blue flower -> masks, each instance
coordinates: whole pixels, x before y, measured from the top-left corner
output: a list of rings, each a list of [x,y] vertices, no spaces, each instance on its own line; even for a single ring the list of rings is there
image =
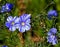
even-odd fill
[[[48,34],[47,40],[48,42],[53,44],[53,45],[57,44],[58,40],[57,42],[57,37],[54,35],[57,33],[57,29],[55,28],[51,28],[47,34]]]
[[[20,32],[24,32],[30,30],[31,26],[30,23],[30,19],[31,15],[29,14],[24,14],[20,16],[19,19],[19,23],[18,21],[19,25],[18,23],[17,27]]]
[[[15,16],[14,18],[11,16],[10,15],[7,19],[7,22],[5,24],[7,28],[9,28],[10,31],[15,31],[16,29],[16,27],[18,23],[17,23],[19,20],[19,18]]]
[[[10,12],[13,7],[13,4],[7,3],[3,6],[2,5],[1,13],[6,12]]]
[[[9,11],[7,12],[11,11],[12,7],[13,9],[13,4],[7,3],[6,2],[5,8],[6,6],[6,11]]]
[[[9,47],[7,46],[3,45],[5,46],[1,46],[4,47]]]
[[[51,35],[47,37],[47,40],[50,44],[51,42],[53,46],[54,45],[58,43],[57,39],[55,35]]]
[[[48,18],[50,19],[54,16],[55,17],[59,16],[58,15],[56,10],[51,10],[49,11],[48,12]]]
[[[6,11],[5,6],[2,6],[1,13],[5,12]]]
[[[55,28],[51,28],[49,32],[53,34],[56,34],[57,33],[57,29]]]

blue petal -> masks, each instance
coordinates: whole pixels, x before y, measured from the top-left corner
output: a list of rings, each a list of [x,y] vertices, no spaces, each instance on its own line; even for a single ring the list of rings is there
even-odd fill
[[[7,3],[6,3],[5,7],[6,5],[6,9],[12,9],[13,8],[13,4]]]
[[[52,34],[56,34],[57,33],[57,29],[55,28],[51,28],[50,31]]]
[[[53,35],[51,35],[47,37],[48,42],[50,43],[54,41],[55,40],[55,36]]]
[[[17,23],[21,24],[20,23],[19,20],[20,22],[20,20],[17,16],[15,19],[14,17],[14,22]]]
[[[10,23],[8,21],[7,23],[6,21],[5,26],[9,28],[10,27]]]
[[[24,18],[25,18],[24,14],[20,16],[20,20],[22,21],[26,21],[25,20]]]
[[[23,33],[24,31],[25,33],[25,27],[23,26],[22,25],[19,29],[19,31]]]
[[[58,15],[56,10],[51,10],[49,11],[48,12],[48,18],[51,19],[52,19],[53,16],[57,17]]]
[[[20,24],[17,24],[15,25],[17,29],[20,29]]]
[[[54,39],[56,36],[54,35],[52,35],[49,37]]]
[[[15,31],[16,29],[16,27],[14,26],[12,26],[8,29],[11,31]]]
[[[55,10],[51,10],[48,12],[48,16],[57,16],[57,11]]]
[[[1,13],[5,12],[6,10],[5,11],[5,6],[2,6]]]
[[[49,35],[52,35],[52,33],[50,32],[46,33]]]
[[[30,30],[31,26],[30,24],[26,24],[25,27],[25,28],[27,31]]]
[[[27,18],[26,23],[30,23],[31,22],[29,18],[28,20]]]
[[[31,14],[23,14],[22,16],[21,14],[21,18],[24,22],[25,20],[30,18]]]
[[[12,19],[15,20],[17,19],[17,16],[16,16]]]
[[[52,41],[52,45],[56,45],[57,44],[56,41]]]
[[[52,41],[50,37],[47,37],[47,40],[50,44]]]
[[[13,4],[8,3],[7,2],[5,6],[6,12],[12,11],[10,10],[13,8]]]
[[[13,20],[13,17],[11,16],[10,15],[7,19],[8,22]]]
[[[25,18],[25,20],[29,19],[31,16],[31,14],[28,14]]]

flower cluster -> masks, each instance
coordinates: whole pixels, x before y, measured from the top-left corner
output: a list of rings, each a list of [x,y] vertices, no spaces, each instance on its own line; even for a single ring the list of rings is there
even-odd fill
[[[56,10],[51,10],[49,11],[48,12],[48,18],[50,19],[54,16],[55,17],[59,16],[58,15]]]
[[[13,4],[7,3],[6,4],[2,6],[1,13],[6,12],[10,12],[13,7]]]
[[[54,45],[58,43],[57,38],[55,35],[57,31],[57,29],[55,28],[51,28],[49,32],[48,33],[47,41],[50,43],[52,43],[52,45]]]
[[[21,32],[26,32],[24,31],[30,30],[31,26],[30,24],[30,20],[31,14],[24,14],[19,17],[14,16],[16,17],[9,16],[7,19],[7,22],[5,24],[7,28],[9,28],[10,31],[15,31],[17,29]]]

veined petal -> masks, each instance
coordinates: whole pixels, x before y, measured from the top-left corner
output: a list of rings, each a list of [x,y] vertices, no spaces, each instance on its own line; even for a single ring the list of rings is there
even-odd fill
[[[16,29],[16,27],[14,26],[12,26],[8,29],[11,31],[15,31]]]
[[[24,31],[25,33],[25,27],[23,26],[22,25],[19,29],[19,31],[23,33]]]
[[[20,28],[20,24],[17,24],[15,25],[18,30]]]
[[[14,21],[15,23],[19,23],[20,19],[18,18],[17,17]]]
[[[28,24],[26,26],[25,24],[25,29],[28,30],[30,30],[31,26],[32,25]]]
[[[13,20],[13,17],[11,16],[10,15],[7,19],[8,22]]]
[[[29,18],[30,18],[31,14],[28,14],[25,18],[25,20]]]
[[[20,16],[20,20],[24,21],[25,16],[24,15],[24,14]]]
[[[15,20],[17,18],[16,15],[13,19]]]
[[[21,14],[21,19],[24,21],[29,18],[30,18],[31,14],[23,14],[22,16]]]
[[[30,23],[31,22],[29,18],[28,20],[27,18],[26,23]]]

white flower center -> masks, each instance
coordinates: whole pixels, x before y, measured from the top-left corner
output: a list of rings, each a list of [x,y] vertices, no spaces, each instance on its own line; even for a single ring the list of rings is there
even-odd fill
[[[14,25],[14,22],[12,22],[12,25]]]
[[[25,23],[24,22],[21,23],[24,27]]]

